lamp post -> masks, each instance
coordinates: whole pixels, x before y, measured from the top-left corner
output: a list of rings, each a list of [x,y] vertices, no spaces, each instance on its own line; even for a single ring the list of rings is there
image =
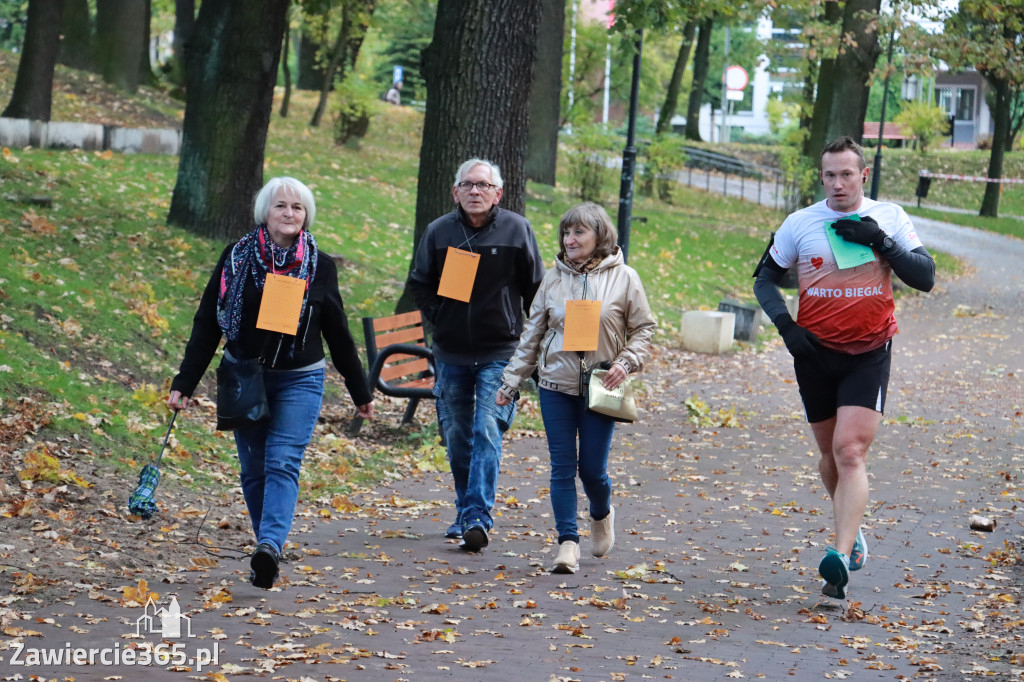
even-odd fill
[[[617,219],[618,243],[622,251],[624,261],[628,260],[628,250],[630,231],[637,149],[635,145],[635,127],[637,114],[641,61],[642,39],[642,30],[637,29],[635,40],[635,51],[633,65],[626,146],[623,153],[623,160],[620,189],[619,207]]]
[[[895,25],[890,32],[889,41],[887,52],[887,65],[885,77],[883,83],[883,95],[881,109],[879,132],[874,161],[870,194],[871,200],[877,200],[880,179],[882,151],[887,99],[890,77],[893,49],[894,45]]]

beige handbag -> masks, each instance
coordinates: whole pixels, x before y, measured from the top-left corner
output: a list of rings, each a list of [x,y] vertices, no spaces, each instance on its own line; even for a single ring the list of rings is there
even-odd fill
[[[639,419],[631,382],[628,376],[616,389],[608,390],[603,385],[603,380],[608,370],[598,368],[589,372],[585,386],[587,393],[587,405],[589,410],[604,415],[621,422],[633,422]]]

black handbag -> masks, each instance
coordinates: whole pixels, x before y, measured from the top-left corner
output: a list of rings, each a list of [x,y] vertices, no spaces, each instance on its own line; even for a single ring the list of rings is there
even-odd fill
[[[243,360],[228,360],[224,359],[216,371],[217,379],[217,430],[227,431],[253,426],[259,423],[269,415],[269,410],[264,382],[262,366],[257,359]]]

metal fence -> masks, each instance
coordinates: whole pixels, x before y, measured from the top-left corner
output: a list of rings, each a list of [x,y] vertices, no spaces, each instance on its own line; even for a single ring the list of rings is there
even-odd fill
[[[737,197],[773,208],[791,210],[799,200],[796,184],[779,168],[754,163],[692,147],[685,147],[688,159],[684,170],[671,172],[672,179],[686,185]]]

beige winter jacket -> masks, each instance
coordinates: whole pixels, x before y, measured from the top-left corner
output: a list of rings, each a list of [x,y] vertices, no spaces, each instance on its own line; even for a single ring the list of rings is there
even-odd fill
[[[587,367],[592,368],[600,361],[617,361],[631,374],[642,369],[649,344],[656,327],[641,281],[635,270],[625,264],[620,249],[616,250],[587,274],[581,274],[557,259],[555,265],[547,271],[535,296],[516,351],[503,374],[502,393],[513,396],[523,381],[538,369],[540,387],[579,396],[582,370],[578,352],[563,350],[566,300],[601,300],[601,319],[598,350],[585,352],[584,357]]]

